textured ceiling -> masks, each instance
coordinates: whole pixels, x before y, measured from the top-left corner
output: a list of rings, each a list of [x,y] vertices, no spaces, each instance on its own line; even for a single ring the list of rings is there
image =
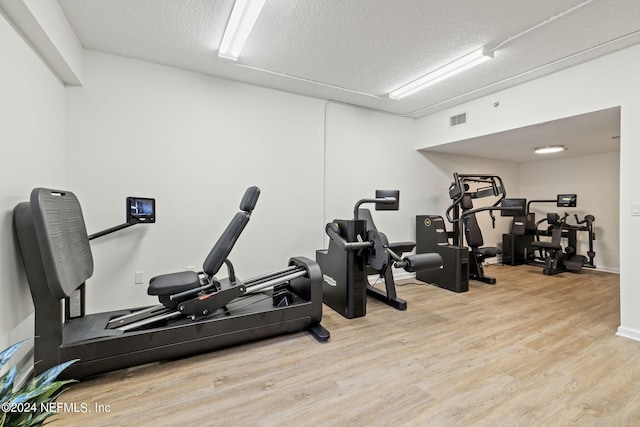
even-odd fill
[[[237,62],[218,58],[216,54],[234,0],[58,0],[84,48],[96,50],[292,92],[413,117],[419,117],[640,42],[640,1],[634,0],[418,0],[268,0]],[[386,94],[391,90],[482,46],[496,50],[495,59],[402,100],[387,99]]]

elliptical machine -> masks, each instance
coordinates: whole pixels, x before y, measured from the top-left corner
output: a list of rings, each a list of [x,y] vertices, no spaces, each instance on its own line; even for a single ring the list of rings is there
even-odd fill
[[[441,255],[430,253],[402,257],[403,253],[413,251],[415,242],[405,242],[389,243],[386,235],[376,229],[369,210],[359,208],[363,203],[375,203],[375,210],[399,210],[399,191],[376,190],[376,198],[359,200],[354,207],[354,219],[350,220],[337,219],[326,225],[325,230],[330,239],[328,250],[316,250],[316,260],[323,273],[323,302],[340,314],[348,318],[362,317],[366,315],[367,295],[377,299],[399,310],[406,310],[407,304],[405,300],[397,297],[392,267],[401,268],[408,272],[414,272],[441,268],[443,264]],[[368,278],[369,274],[377,274],[385,281],[385,291],[371,286]]]

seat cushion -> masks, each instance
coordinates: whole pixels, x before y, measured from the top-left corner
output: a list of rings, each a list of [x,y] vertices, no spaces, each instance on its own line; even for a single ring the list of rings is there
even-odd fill
[[[199,287],[200,283],[199,275],[195,272],[191,271],[185,271],[161,275],[155,277],[150,280],[148,290],[148,295],[153,295],[162,296],[171,295]]]
[[[542,241],[535,241],[531,243],[531,246],[545,249],[556,250],[562,250],[562,246],[558,244],[552,242]]]
[[[502,253],[501,249],[497,247],[484,247],[482,248],[478,248],[477,247],[476,252],[482,259],[494,257]]]

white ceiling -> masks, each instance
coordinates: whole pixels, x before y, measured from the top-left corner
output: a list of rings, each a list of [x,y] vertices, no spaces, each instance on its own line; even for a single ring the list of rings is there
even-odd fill
[[[547,122],[493,134],[442,145],[423,150],[425,152],[434,152],[522,163],[532,161],[563,158],[620,151],[620,108],[618,107]],[[558,153],[548,154],[534,154],[534,148],[548,145],[563,145],[567,150]]]
[[[218,58],[216,52],[233,5],[233,0],[57,0],[82,44],[86,48],[291,92],[412,117],[420,117],[562,69],[632,45],[640,43],[640,0],[268,0],[237,62]],[[496,51],[494,59],[402,100],[388,99],[388,92],[483,46]]]

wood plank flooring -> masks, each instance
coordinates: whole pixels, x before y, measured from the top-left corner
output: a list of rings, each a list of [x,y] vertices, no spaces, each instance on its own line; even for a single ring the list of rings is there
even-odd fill
[[[152,364],[108,374],[71,386],[58,401],[89,405],[90,413],[61,412],[53,426],[175,426],[180,425],[279,426],[640,426],[640,343],[615,336],[619,321],[619,287],[617,275],[590,270],[544,277],[540,267],[490,265],[485,271],[498,279],[496,286],[471,281],[469,293],[457,294],[409,279],[398,287],[398,295],[408,301],[408,311],[398,311],[370,298],[366,317],[347,320],[325,306],[323,324],[331,333],[331,341],[322,345],[305,332],[256,342],[176,361]],[[95,405],[108,405],[109,412],[95,410]]]

